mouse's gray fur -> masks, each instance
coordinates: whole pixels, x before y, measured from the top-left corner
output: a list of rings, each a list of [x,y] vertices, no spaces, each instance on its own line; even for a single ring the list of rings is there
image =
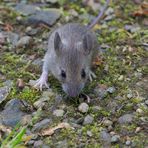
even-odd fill
[[[96,56],[98,46],[97,38],[94,32],[89,29],[87,28],[89,27],[76,23],[69,23],[56,29],[50,36],[48,42],[48,50],[45,55],[44,59],[44,63],[41,77],[40,78],[37,82],[35,86],[40,88],[41,90],[44,84],[47,88],[48,87],[47,83],[48,73],[51,72],[61,83],[64,91],[70,96],[74,97],[78,95],[83,88],[87,80],[90,76],[92,74],[93,74],[90,69],[93,58]]]

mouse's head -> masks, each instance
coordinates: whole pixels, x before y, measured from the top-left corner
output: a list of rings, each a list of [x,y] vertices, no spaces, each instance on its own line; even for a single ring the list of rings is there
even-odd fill
[[[80,41],[78,41],[74,39],[73,40],[69,38],[70,39],[66,41],[62,40],[58,32],[55,33],[54,44],[54,48],[57,58],[57,72],[56,76],[62,84],[62,87],[63,89],[69,96],[74,97],[78,95],[79,95],[80,91],[83,89],[87,79],[88,79],[89,75],[91,59],[92,59],[92,53],[91,51],[93,47],[93,43],[90,35],[84,35],[83,39]]]

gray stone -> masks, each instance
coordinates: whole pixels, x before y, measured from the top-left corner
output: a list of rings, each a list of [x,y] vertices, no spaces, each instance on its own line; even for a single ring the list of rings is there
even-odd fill
[[[47,11],[39,11],[29,17],[27,21],[29,24],[37,24],[42,23],[46,24],[50,26],[52,26],[57,20],[58,19],[60,18],[60,11],[56,9],[50,9]]]
[[[115,100],[111,101],[110,101],[107,106],[108,110],[112,112],[114,114],[115,114],[118,107],[118,105]]]
[[[81,103],[78,108],[79,111],[83,113],[89,112],[88,111],[89,107],[87,103]]]
[[[100,139],[103,146],[104,147],[108,148],[109,146],[110,148],[111,142],[111,137],[109,133],[106,133],[108,132],[104,130],[100,132]]]
[[[32,131],[35,132],[33,131],[37,132],[44,128],[45,128],[52,123],[52,120],[50,119],[45,119],[39,122],[34,125]]]
[[[23,3],[18,3],[15,8],[15,10],[24,15],[28,15],[35,14],[40,8],[36,6],[32,5],[28,5]]]
[[[16,43],[16,47],[21,47],[29,45],[32,39],[30,36],[24,36],[22,37],[21,37],[19,41]]]
[[[101,99],[105,98],[106,97],[108,92],[107,93],[107,88],[103,86],[98,86],[100,87],[96,87],[94,91],[97,96]]]
[[[0,104],[6,99],[10,91],[10,88],[6,86],[2,87],[0,87]]]
[[[62,117],[64,114],[64,110],[58,109],[56,110],[54,110],[53,115],[57,116],[58,117]]]
[[[22,120],[23,116],[28,115],[24,112],[22,112],[20,108],[23,106],[22,102],[18,99],[13,99],[8,102],[7,103],[4,108],[4,109],[0,114],[0,123],[4,124],[5,125],[14,127],[16,124]]]
[[[19,39],[19,35],[13,32],[5,32],[5,35],[9,43],[11,43],[13,47],[15,47]]]
[[[114,135],[113,137],[112,135],[111,141],[112,143],[116,143],[119,142],[120,138],[120,136],[118,135]]]
[[[132,122],[133,120],[133,115],[131,114],[126,114],[122,116],[118,119],[118,122],[121,124],[127,124]]]
[[[92,124],[92,123],[94,119],[92,116],[88,115],[84,118],[84,120],[83,125]]]
[[[39,141],[35,141],[34,144],[34,148],[37,148],[42,147],[43,143],[43,141],[41,140],[37,140]]]

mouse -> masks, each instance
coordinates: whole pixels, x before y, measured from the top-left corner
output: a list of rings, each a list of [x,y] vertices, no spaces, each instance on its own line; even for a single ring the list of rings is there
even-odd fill
[[[96,77],[95,75],[91,70],[92,62],[95,57],[96,57],[98,50],[99,44],[95,33],[92,29],[98,22],[103,15],[110,1],[111,0],[106,0],[106,4],[105,5],[96,18],[89,24],[91,25],[83,25],[79,23],[68,23],[59,27],[52,32],[48,40],[48,49],[44,57],[43,62],[42,73],[40,77],[36,82],[34,86],[35,88],[39,88],[42,92],[43,87],[49,88],[49,85],[47,84],[49,71],[56,79],[58,79],[62,86],[63,91],[70,97],[74,97],[78,96],[84,87],[88,79],[93,80],[91,79]]]

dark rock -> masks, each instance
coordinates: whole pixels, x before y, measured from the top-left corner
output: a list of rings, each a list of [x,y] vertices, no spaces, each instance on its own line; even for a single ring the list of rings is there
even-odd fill
[[[60,12],[58,10],[54,9],[50,9],[47,11],[39,11],[29,17],[27,21],[29,24],[34,24],[35,25],[41,23],[48,24],[46,25],[52,26],[57,20],[58,19],[60,18]]]
[[[121,124],[127,124],[132,122],[133,120],[133,115],[131,114],[126,114],[122,116],[118,119],[118,122]]]
[[[82,124],[84,122],[84,118],[82,117],[80,118],[75,121],[77,125],[78,124]]]
[[[13,99],[11,100],[5,105],[4,109],[0,114],[0,123],[4,124],[5,125],[14,127],[18,122],[20,122],[23,117],[23,116],[27,115],[26,113],[21,111],[21,107],[23,106],[22,102],[18,99]]]
[[[109,133],[106,133],[108,132],[104,130],[100,132],[100,139],[102,143],[103,147],[109,148],[111,144],[111,137]]]
[[[15,8],[15,10],[19,12],[24,15],[26,15],[35,14],[40,8],[36,6],[32,5],[28,5],[23,3],[18,3]]]
[[[50,123],[51,125],[52,121],[51,119],[45,119],[39,122],[34,125],[32,130],[33,132],[37,132],[44,128],[46,128]]]

